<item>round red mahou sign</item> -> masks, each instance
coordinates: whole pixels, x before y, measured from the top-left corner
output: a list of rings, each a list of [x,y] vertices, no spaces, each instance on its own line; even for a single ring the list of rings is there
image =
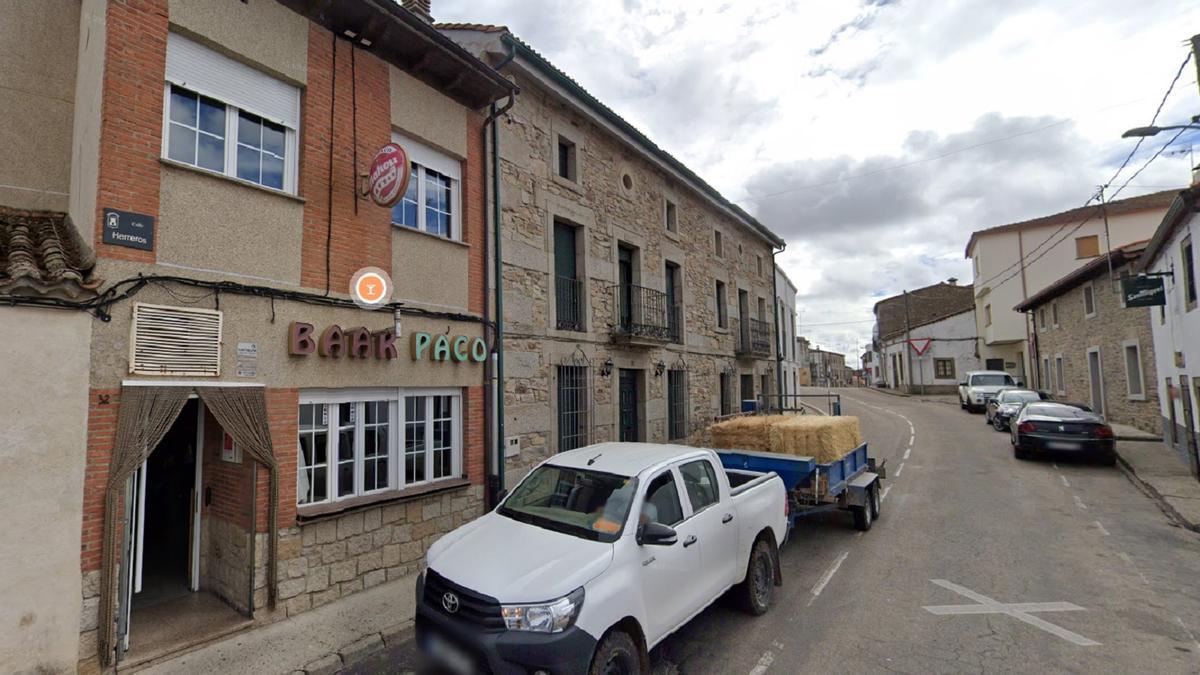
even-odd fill
[[[369,176],[369,190],[372,201],[381,207],[390,208],[400,201],[406,191],[411,171],[410,161],[406,151],[398,143],[387,143],[376,153],[372,161]]]

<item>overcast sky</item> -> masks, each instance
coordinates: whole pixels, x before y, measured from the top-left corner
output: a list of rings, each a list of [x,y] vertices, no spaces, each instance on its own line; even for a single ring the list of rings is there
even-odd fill
[[[1126,128],[1147,124],[1188,50],[1186,38],[1200,31],[1200,2],[1156,0],[959,0],[808,2],[781,0],[433,0],[435,20],[503,24],[788,242],[779,262],[799,289],[800,331],[820,346],[853,355],[870,343],[872,307],[878,299],[955,276],[968,284],[971,272],[962,252],[971,231],[1081,206],[1112,174],[1135,143],[1119,137]],[[1122,197],[1188,184],[1189,158],[1163,155],[1132,183]],[[1189,62],[1159,118],[1159,124],[1183,123],[1200,109],[1195,65]],[[1171,136],[1148,140],[1116,186]],[[1200,135],[1188,133],[1174,147],[1200,149]]]

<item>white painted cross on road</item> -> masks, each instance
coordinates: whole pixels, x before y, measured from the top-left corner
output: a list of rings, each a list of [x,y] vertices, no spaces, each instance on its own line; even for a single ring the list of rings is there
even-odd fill
[[[1085,611],[1085,608],[1066,602],[1012,603],[1002,603],[952,582],[940,579],[930,579],[933,583],[975,601],[975,604],[924,606],[925,610],[936,615],[1002,614],[1007,615],[1075,644],[1081,646],[1097,646],[1101,644],[1057,625],[1034,616],[1036,612]]]

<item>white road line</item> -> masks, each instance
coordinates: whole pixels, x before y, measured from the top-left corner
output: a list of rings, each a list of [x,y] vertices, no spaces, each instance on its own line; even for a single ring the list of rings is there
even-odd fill
[[[1019,603],[1009,604],[1000,602],[947,580],[931,579],[930,582],[975,601],[976,605],[956,605],[926,606],[922,608],[933,614],[942,615],[971,614],[1005,614],[1079,646],[1097,646],[1101,644],[1057,625],[1032,615],[1032,612],[1063,611],[1082,611],[1086,609],[1070,603],[1061,602],[1041,603]]]
[[[809,601],[806,605],[811,606],[812,604],[824,589],[829,582],[849,555],[849,551],[844,551],[836,558],[829,568],[825,571],[811,591],[813,597]]]
[[[1144,584],[1151,585],[1148,579],[1140,570],[1129,555],[1124,552],[1120,552],[1118,555],[1132,567]]]
[[[775,659],[775,654],[770,650],[766,650],[755,666],[750,672],[750,675],[761,675],[766,672]],[[778,641],[772,641],[772,647],[779,650],[783,650],[784,644]]]
[[[1078,495],[1073,495],[1073,499],[1076,506],[1082,510],[1087,510],[1088,507],[1086,505]]]
[[[905,450],[905,451],[903,455],[903,459],[907,460],[911,454],[912,448],[910,447]]]
[[[907,445],[912,446],[914,444],[915,438],[915,433],[911,434],[910,433],[910,437]]]
[[[900,476],[905,465],[903,461],[899,466],[896,471],[895,476],[897,478]]]
[[[1099,520],[1093,522],[1100,532],[1105,536],[1110,536],[1110,533]]]
[[[1193,632],[1187,627],[1182,618],[1177,616],[1176,621],[1183,629],[1191,639],[1196,649],[1200,652],[1200,640],[1198,640]]]
[[[1060,474],[1060,479],[1064,487],[1070,488],[1071,486],[1067,478],[1064,476]]]
[[[881,501],[885,499],[893,486],[889,485],[885,487],[880,496]]]

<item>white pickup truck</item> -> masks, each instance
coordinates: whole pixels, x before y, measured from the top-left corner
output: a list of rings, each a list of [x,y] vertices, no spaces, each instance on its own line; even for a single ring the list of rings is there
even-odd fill
[[[787,494],[777,474],[724,469],[715,451],[675,445],[632,443],[603,443],[555,455],[535,468],[495,510],[443,537],[428,549],[426,570],[418,579],[416,590],[416,628],[418,645],[433,659],[457,672],[526,673],[649,673],[647,652],[735,585],[738,599],[752,614],[766,613],[782,580],[777,549],[787,536]]]
[[[972,412],[977,410],[981,411],[985,409],[989,400],[995,398],[1000,390],[1005,388],[1022,386],[1022,383],[1003,371],[971,371],[966,373],[964,380],[960,382],[958,387],[960,403],[960,408]]]

